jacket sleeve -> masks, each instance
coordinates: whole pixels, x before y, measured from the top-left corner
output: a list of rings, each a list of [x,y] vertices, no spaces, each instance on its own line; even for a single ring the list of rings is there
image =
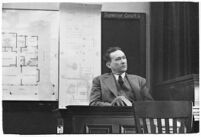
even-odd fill
[[[108,102],[103,102],[102,99],[101,86],[100,81],[100,77],[97,77],[93,79],[91,92],[90,95],[90,104],[88,105],[93,106],[110,106],[112,105]]]
[[[140,82],[141,88],[141,94],[143,98],[143,100],[147,101],[145,100],[149,101],[147,100],[153,100],[153,99],[150,93],[150,90],[147,88],[146,81],[144,78],[141,78]]]

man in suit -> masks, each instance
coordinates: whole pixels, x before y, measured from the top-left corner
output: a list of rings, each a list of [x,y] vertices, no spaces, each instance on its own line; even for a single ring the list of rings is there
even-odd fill
[[[139,76],[135,75],[131,75],[126,73],[127,69],[127,60],[125,55],[121,48],[117,47],[112,47],[107,50],[105,55],[106,65],[111,71],[111,73],[107,73],[100,76],[94,78],[90,96],[90,105],[93,106],[131,106],[134,101],[151,100],[153,100],[146,85],[146,80],[143,78]]]

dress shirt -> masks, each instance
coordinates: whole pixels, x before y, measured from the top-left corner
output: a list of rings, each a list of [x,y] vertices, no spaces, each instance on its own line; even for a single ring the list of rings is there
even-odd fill
[[[119,77],[119,74],[112,74],[114,75],[116,80],[118,81]],[[124,80],[126,72],[125,74],[125,72],[121,74],[122,79]]]

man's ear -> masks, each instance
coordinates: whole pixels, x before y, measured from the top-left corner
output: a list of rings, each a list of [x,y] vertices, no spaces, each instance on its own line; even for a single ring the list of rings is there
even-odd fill
[[[111,63],[109,60],[107,63],[106,61],[106,65],[110,70],[111,66],[110,63]]]

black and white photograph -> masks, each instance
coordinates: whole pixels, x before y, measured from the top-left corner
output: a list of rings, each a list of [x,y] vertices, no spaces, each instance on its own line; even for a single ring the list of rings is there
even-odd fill
[[[47,135],[104,134],[181,134],[199,135],[200,107],[199,68],[199,1],[112,1],[85,1],[71,2],[67,1],[41,2],[8,2],[4,0],[1,4],[2,9],[1,20],[1,72],[2,122],[2,135]]]

